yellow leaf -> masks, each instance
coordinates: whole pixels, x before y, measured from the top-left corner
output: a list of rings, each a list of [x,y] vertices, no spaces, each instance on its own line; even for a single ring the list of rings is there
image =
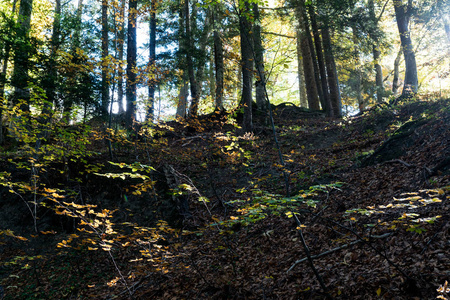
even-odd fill
[[[378,297],[379,296],[380,296],[382,291],[381,288],[381,286],[376,292]]]

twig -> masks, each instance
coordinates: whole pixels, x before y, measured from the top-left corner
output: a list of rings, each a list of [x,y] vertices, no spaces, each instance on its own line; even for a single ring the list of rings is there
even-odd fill
[[[398,163],[402,164],[407,167],[410,168],[420,168],[419,166],[413,165],[406,162],[402,160],[398,159],[392,159],[394,160],[385,161],[384,164],[391,163]],[[425,167],[421,167],[425,170],[430,174],[434,173],[433,172],[432,170],[427,167],[423,166]]]
[[[312,260],[313,259],[319,258],[338,251],[349,247],[359,243],[362,242],[367,242],[363,239],[359,239],[346,244],[340,246],[321,253],[320,254],[311,256]],[[288,274],[296,265],[305,261],[309,259],[307,257],[296,261],[294,263],[287,271]],[[371,236],[368,238],[382,239],[390,236],[394,233],[385,233],[385,234],[377,236]]]
[[[310,250],[309,249],[304,238],[301,227],[302,225],[300,221],[295,213],[291,212],[294,217],[296,222],[298,226],[298,230],[305,252],[307,256],[307,260],[309,261],[311,269],[312,269],[324,292],[329,299],[333,299],[333,297],[328,293],[328,289],[318,271],[314,265]]]

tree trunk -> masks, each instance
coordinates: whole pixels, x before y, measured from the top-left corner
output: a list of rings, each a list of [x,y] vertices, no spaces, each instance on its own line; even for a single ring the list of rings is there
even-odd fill
[[[17,105],[21,99],[23,101],[20,107],[22,111],[29,112],[30,92],[28,85],[29,77],[28,73],[29,67],[29,56],[30,50],[29,35],[33,2],[32,0],[21,0],[20,2],[17,37],[15,44],[14,69],[13,71],[12,84],[14,88],[13,103]]]
[[[362,95],[361,86],[361,64],[360,57],[359,46],[358,42],[360,37],[359,36],[356,26],[352,26],[353,37],[354,51],[354,60],[355,70],[354,68],[355,76],[355,91],[358,104],[359,111],[362,112],[365,110],[365,103],[364,99]]]
[[[395,59],[394,64],[392,89],[393,94],[396,95],[397,95],[399,86],[399,68],[402,55],[402,50],[400,49]]]
[[[313,35],[314,37],[314,43],[316,52],[320,78],[322,92],[323,96],[320,100],[321,100],[321,105],[326,114],[331,117],[333,113],[331,109],[331,105],[327,81],[325,65],[324,60],[321,40],[318,26],[314,9],[314,8],[311,4],[308,5],[308,9],[311,21]]]
[[[3,131],[3,126],[2,122],[3,116],[3,109],[2,105],[6,104],[5,97],[4,99],[5,91],[6,79],[9,57],[10,59],[11,43],[8,41],[6,41],[4,51],[4,57],[2,65],[2,68],[0,76],[0,144],[1,146],[4,142]],[[12,11],[12,15],[14,15],[16,10],[16,6],[17,0],[13,1]]]
[[[401,41],[401,45],[402,47],[405,60],[405,76],[403,89],[402,94],[403,97],[410,97],[417,93],[418,87],[418,79],[416,61],[409,29],[408,26],[409,25],[408,6],[402,3],[402,0],[394,0],[394,5],[396,18]]]
[[[265,87],[266,81],[265,77],[264,60],[264,55],[263,57],[264,49],[262,44],[261,33],[261,20],[260,15],[259,8],[257,3],[253,3],[253,15],[255,22],[253,29],[254,46],[255,58],[256,80],[255,84],[256,104],[258,109],[264,112],[267,111],[267,103],[265,95]]]
[[[149,25],[150,35],[149,54],[149,58],[150,72],[153,74],[149,74],[148,91],[148,101],[149,99],[147,114],[146,119],[153,123],[154,115],[155,91],[156,83],[157,85],[156,74],[156,0],[151,0],[151,8]]]
[[[301,4],[298,4],[296,12],[296,16],[299,24],[300,40],[302,56],[306,90],[307,94],[308,104],[308,108],[312,110],[320,110],[318,92],[315,75],[313,61],[310,44],[309,45],[310,38],[308,39],[309,32],[307,27],[306,29],[304,19],[305,15],[303,12],[305,7]]]
[[[186,75],[186,72],[184,72],[182,80],[182,84],[181,84],[179,93],[178,98],[177,110],[176,115],[177,118],[182,118],[182,119],[186,118],[187,102],[187,100],[189,93],[188,79]]]
[[[244,0],[243,8],[240,13],[239,21],[241,53],[242,75],[242,98],[241,103],[244,107],[243,126],[244,132],[250,132],[253,130],[252,125],[252,85],[253,63],[253,56],[252,49],[253,41],[251,33],[252,29],[249,20],[250,9],[248,0]]]
[[[199,98],[196,79],[195,77],[194,68],[192,57],[193,46],[191,34],[191,30],[189,4],[189,0],[185,0],[184,7],[185,16],[184,14],[185,22],[185,44],[187,68],[189,79],[190,85],[191,99],[191,103],[189,112],[189,116],[193,117],[198,115],[198,106]]]
[[[372,37],[373,42],[372,47],[372,51],[375,71],[376,75],[377,97],[377,103],[381,103],[383,99],[384,93],[383,79],[382,68],[380,63],[381,57],[381,53],[379,49],[379,39],[377,34],[375,30],[378,26],[378,20],[375,14],[375,9],[374,0],[369,0],[368,2],[370,18],[374,25],[373,25],[375,29],[371,29],[370,33]]]
[[[118,42],[118,62],[119,60],[117,76],[118,84],[117,88],[118,88],[118,96],[117,100],[118,104],[118,115],[124,115],[123,98],[123,68],[122,64],[124,56],[125,32],[125,20],[124,22],[125,14],[125,10],[126,0],[121,0],[121,4],[119,12],[119,27],[120,29],[117,36]]]
[[[298,71],[297,73],[298,77],[299,93],[299,97],[300,107],[308,108],[308,105],[306,93],[305,78],[303,63],[303,60],[301,44],[301,33],[299,29],[296,30],[297,48],[297,53]]]
[[[109,62],[108,54],[109,56],[109,41],[108,10],[108,0],[102,0],[102,14],[101,18],[102,26],[102,38],[101,36],[102,43],[101,74],[102,78],[101,87],[101,116],[106,117],[108,113],[109,93],[109,80],[108,76]]]
[[[330,93],[331,107],[333,111],[332,115],[338,118],[342,117],[342,108],[341,99],[338,80],[337,72],[334,58],[332,50],[331,38],[328,26],[326,23],[322,31],[325,55],[325,60],[327,68],[328,84],[330,89]]]
[[[135,120],[136,104],[136,78],[137,80],[136,71],[137,45],[136,37],[137,15],[137,0],[130,0],[129,3],[128,24],[127,41],[127,67],[126,72],[127,76],[126,89],[126,97],[127,101],[126,106],[127,106],[126,113],[126,124],[128,128],[132,128]]]
[[[302,29],[302,40],[304,39],[306,40],[306,44],[309,48],[309,56],[311,60],[312,73],[314,80],[315,88],[315,92],[319,99],[315,99],[314,102],[309,105],[310,109],[316,110],[320,110],[319,101],[323,104],[324,95],[320,83],[320,77],[318,64],[310,31],[309,21],[306,12],[306,6],[304,0],[300,0],[298,7],[298,13],[300,17],[299,20],[302,24],[301,23]]]
[[[224,111],[223,103],[224,81],[224,56],[223,45],[221,35],[219,31],[215,22],[215,18],[216,14],[214,13],[213,17],[214,29],[214,34],[213,32],[214,40],[214,54],[215,76],[215,80],[216,84],[215,91],[215,108],[220,111]]]

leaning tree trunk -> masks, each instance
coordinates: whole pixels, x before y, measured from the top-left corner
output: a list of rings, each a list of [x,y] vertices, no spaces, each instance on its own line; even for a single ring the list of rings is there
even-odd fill
[[[417,93],[418,87],[418,79],[416,61],[411,38],[410,32],[408,27],[409,23],[408,11],[408,6],[402,3],[402,0],[394,0],[394,5],[396,18],[401,41],[401,45],[402,47],[405,60],[405,76],[403,89],[402,94],[403,97],[410,97]]]
[[[136,88],[137,82],[136,69],[137,47],[136,37],[137,7],[137,0],[130,0],[129,5],[128,21],[127,44],[127,67],[126,71],[127,75],[126,90],[127,107],[126,112],[126,125],[129,129],[133,127],[133,123],[135,119],[136,103]]]

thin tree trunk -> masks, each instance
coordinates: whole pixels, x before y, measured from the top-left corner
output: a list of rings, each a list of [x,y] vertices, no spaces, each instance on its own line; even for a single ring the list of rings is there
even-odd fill
[[[376,27],[378,27],[378,19],[375,14],[375,9],[374,0],[369,0],[368,2],[370,19],[374,24],[375,29],[371,29],[371,34],[373,42],[372,46],[372,50],[374,66],[375,71],[376,75],[377,97],[377,103],[381,103],[383,99],[384,93],[383,79],[382,68],[380,63],[381,59],[381,53],[379,49],[379,41],[378,36],[376,32]]]
[[[255,57],[256,79],[255,87],[256,101],[257,108],[263,112],[267,111],[267,104],[265,94],[265,83],[266,85],[264,62],[264,49],[262,44],[261,33],[261,20],[260,15],[259,8],[257,3],[253,3],[253,15],[255,22],[253,29],[254,45]]]
[[[359,111],[361,112],[365,110],[365,103],[364,99],[362,95],[361,86],[361,65],[359,47],[358,43],[359,39],[359,35],[356,26],[352,26],[353,38],[354,48],[354,52],[355,70],[354,68],[355,76],[355,88],[356,96],[358,104]]]
[[[119,62],[118,67],[117,78],[118,82],[117,86],[118,92],[118,96],[117,100],[118,104],[118,115],[124,115],[123,98],[123,77],[124,73],[122,64],[124,56],[125,32],[125,20],[124,22],[125,14],[125,10],[126,0],[121,0],[121,4],[119,12],[119,27],[120,29],[117,36],[118,42],[118,60]]]
[[[108,76],[109,60],[108,56],[109,54],[109,37],[108,14],[108,0],[102,0],[102,15],[101,19],[102,23],[102,36],[101,38],[102,42],[101,75],[102,79],[101,86],[101,116],[106,117],[108,113],[109,93],[109,80]]]
[[[321,86],[323,97],[320,99],[322,107],[326,114],[331,117],[333,113],[331,109],[331,105],[326,74],[326,72],[323,54],[321,39],[314,9],[314,8],[311,4],[308,5],[308,9],[311,21],[312,30],[314,38],[314,43],[316,52],[320,78]]]
[[[307,108],[308,106],[305,83],[305,76],[304,72],[302,51],[301,44],[301,33],[299,29],[296,30],[297,48],[297,53],[298,71],[297,73],[298,77],[299,93],[299,97],[300,107],[302,107]]]
[[[148,88],[148,96],[149,100],[147,114],[147,119],[151,122],[153,121],[154,117],[155,90],[155,88],[157,83],[156,78],[156,0],[151,0],[151,8],[149,25],[150,35],[149,54],[149,58],[150,72],[153,72],[149,77]]]
[[[338,80],[337,72],[334,58],[332,50],[331,38],[328,26],[326,24],[323,29],[322,32],[324,46],[326,66],[327,66],[328,84],[330,89],[330,93],[331,107],[333,111],[333,116],[338,118],[342,117],[342,108],[341,99]]]
[[[247,0],[243,0],[245,1],[243,6],[244,8],[240,13],[239,21],[240,29],[241,60],[242,68],[242,98],[241,103],[244,107],[243,128],[245,132],[250,132],[253,130],[252,121],[252,84],[253,62],[253,55],[252,50],[253,40],[251,34],[252,29],[248,17],[249,12],[250,14],[249,4]]]
[[[416,61],[409,29],[408,27],[409,23],[408,10],[408,6],[403,4],[401,0],[394,0],[394,5],[398,28],[400,36],[402,48],[405,60],[405,76],[403,89],[402,94],[403,97],[410,97],[417,93],[418,85],[418,81]]]
[[[222,111],[224,110],[223,103],[224,79],[224,59],[222,38],[215,22],[215,18],[216,14],[214,12],[214,22],[213,20],[214,26],[214,54],[215,76],[215,80],[216,84],[215,91],[215,106],[217,110]]]
[[[130,0],[129,3],[128,24],[127,41],[127,67],[126,71],[127,75],[126,90],[127,107],[126,112],[126,124],[128,128],[132,128],[135,120],[136,104],[136,78],[137,80],[136,71],[137,45],[136,37],[137,15],[137,0]]]
[[[187,99],[189,94],[188,77],[187,75],[186,77],[186,73],[185,71],[182,77],[182,84],[181,84],[179,93],[178,98],[177,110],[176,114],[177,118],[182,118],[182,119],[186,118],[187,103]]]

